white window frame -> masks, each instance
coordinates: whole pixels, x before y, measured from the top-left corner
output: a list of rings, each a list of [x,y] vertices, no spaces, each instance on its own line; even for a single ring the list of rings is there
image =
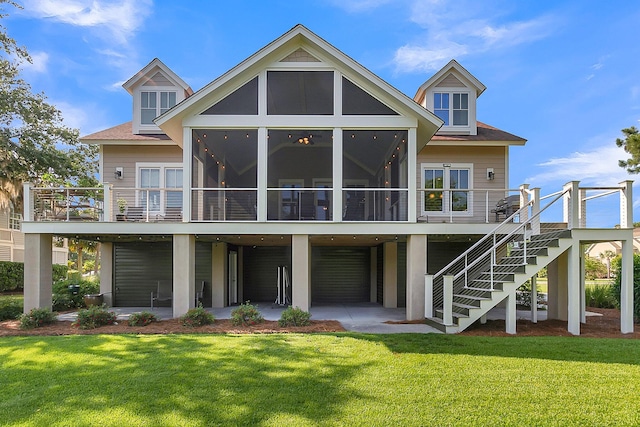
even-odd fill
[[[142,92],[156,92],[156,117],[161,116],[161,94],[164,92],[170,93],[171,92],[175,93],[175,97],[176,105],[185,98],[181,95],[180,88],[173,86],[141,86],[135,90],[134,96],[133,129],[134,133],[142,132],[142,133],[161,130],[154,123],[146,124],[142,124]]]
[[[138,189],[136,192],[136,206],[141,206],[145,204],[141,196],[142,191],[149,191],[146,189],[141,189],[141,169],[160,169],[159,178],[159,186],[157,191],[160,193],[159,210],[150,210],[149,213],[164,215],[166,204],[166,188],[165,178],[167,169],[182,169],[183,176],[183,180],[181,188],[182,192],[184,191],[184,168],[182,163],[156,163],[138,162],[136,165],[136,188]]]
[[[420,211],[422,216],[473,216],[473,181],[474,165],[471,163],[422,163],[420,170]],[[428,211],[424,209],[425,201],[425,181],[424,179],[426,170],[444,170],[443,177],[444,181],[442,190],[443,196],[442,211]],[[459,189],[450,189],[450,170],[468,170],[469,181],[468,188],[458,190],[468,192],[467,201],[467,209],[464,211],[453,211],[450,209],[451,201],[451,192]]]
[[[434,97],[436,93],[445,94],[449,94],[449,106],[448,110],[449,118],[448,125],[443,125],[438,133],[445,134],[477,134],[476,111],[476,94],[472,89],[464,87],[456,87],[452,88],[444,87],[434,87],[428,94],[426,98],[426,107],[430,112],[435,112],[435,104]],[[467,119],[468,125],[453,125],[454,107],[454,94],[466,94],[468,98]]]

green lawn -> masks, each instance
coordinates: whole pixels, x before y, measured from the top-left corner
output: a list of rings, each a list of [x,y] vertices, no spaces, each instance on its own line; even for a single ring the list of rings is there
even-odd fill
[[[4,426],[86,426],[156,426],[255,425],[266,426],[327,425],[397,426],[474,425],[640,425],[640,340],[545,337],[541,338],[524,337],[502,338],[407,334],[391,335],[342,334],[314,335],[173,335],[159,336],[107,335],[52,337],[0,337],[0,424]]]

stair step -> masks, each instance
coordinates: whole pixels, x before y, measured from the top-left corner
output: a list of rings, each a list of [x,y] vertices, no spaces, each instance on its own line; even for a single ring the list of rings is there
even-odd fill
[[[468,286],[462,289],[473,291],[488,292],[493,292],[497,290],[497,289],[484,288],[480,288]],[[495,281],[494,284],[496,283]]]
[[[462,318],[468,318],[469,316],[465,314],[460,313],[453,311],[452,313],[452,317],[455,324],[458,324],[457,319]],[[443,310],[438,308],[435,312],[438,318],[442,319],[443,314]]]
[[[453,302],[452,306],[468,310],[476,309],[480,308],[479,307],[472,305],[465,304],[456,302]]]
[[[461,294],[454,294],[453,297],[456,298],[456,297],[460,298],[464,298],[477,301],[482,301],[489,300],[492,298],[486,297],[482,297],[469,295]]]

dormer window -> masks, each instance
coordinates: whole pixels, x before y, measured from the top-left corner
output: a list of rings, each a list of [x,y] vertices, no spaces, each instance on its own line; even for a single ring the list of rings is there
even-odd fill
[[[436,92],[434,95],[434,114],[444,121],[444,126],[469,126],[469,93],[443,92]]]
[[[176,91],[141,91],[141,124],[145,124],[154,125],[153,120],[157,117],[176,105]]]

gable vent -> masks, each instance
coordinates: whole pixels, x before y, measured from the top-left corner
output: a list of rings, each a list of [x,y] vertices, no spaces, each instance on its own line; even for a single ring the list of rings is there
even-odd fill
[[[279,62],[321,62],[316,58],[303,49],[299,48],[283,59]]]
[[[144,86],[173,86],[173,84],[163,75],[159,72],[157,72],[152,78],[146,81],[143,85]]]
[[[466,87],[465,85],[452,74],[449,74],[448,76],[435,86],[437,87]]]

